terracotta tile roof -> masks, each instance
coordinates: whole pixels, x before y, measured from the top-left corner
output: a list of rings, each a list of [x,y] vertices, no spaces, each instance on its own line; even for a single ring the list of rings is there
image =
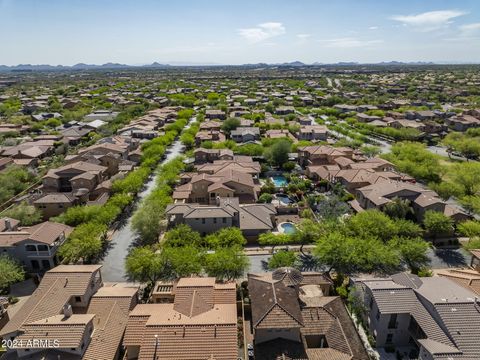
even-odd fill
[[[67,318],[62,315],[57,315],[39,320],[23,326],[23,333],[16,338],[20,344],[19,348],[36,348],[29,345],[29,343],[36,339],[51,341],[58,341],[60,348],[76,348],[81,345],[86,329],[87,324],[91,323],[94,317],[94,314],[74,314]]]
[[[160,304],[147,304],[137,305],[130,314],[123,342],[124,346],[140,346],[139,359],[151,359],[206,360],[212,358],[218,360],[229,360],[237,358],[237,328],[236,289],[235,283],[216,283],[214,278],[181,278],[173,287],[174,303]]]
[[[83,296],[94,280],[94,272],[98,270],[101,266],[97,265],[88,265],[84,268],[80,265],[74,266],[62,265],[46,272],[38,287],[8,323],[0,331],[0,336],[22,330],[24,325],[30,324],[36,321],[60,314],[63,310],[63,306],[68,303],[72,296]]]
[[[120,346],[127,323],[129,313],[136,304],[136,297],[138,289],[134,288],[112,287],[101,287],[92,298],[87,311],[88,314],[96,314],[93,322],[94,326],[94,331],[92,335],[91,341],[82,359],[87,360],[114,359],[117,352]]]

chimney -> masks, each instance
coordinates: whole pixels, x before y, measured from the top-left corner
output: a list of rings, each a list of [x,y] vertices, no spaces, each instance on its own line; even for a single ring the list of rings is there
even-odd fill
[[[218,195],[216,198],[216,206],[220,206],[221,205],[220,202],[220,198]]]
[[[69,304],[65,304],[63,307],[63,313],[65,318],[68,318],[72,316],[73,315],[73,311],[71,305]]]
[[[6,218],[4,219],[5,227],[6,231],[12,231],[12,227],[10,219]]]

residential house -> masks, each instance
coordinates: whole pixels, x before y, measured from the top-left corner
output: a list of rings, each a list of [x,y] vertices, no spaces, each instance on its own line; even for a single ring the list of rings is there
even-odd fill
[[[120,113],[107,110],[97,110],[85,116],[84,119],[85,122],[90,122],[96,120],[101,120],[106,122],[110,122],[114,120],[118,115]]]
[[[356,200],[362,209],[367,209],[376,208],[381,209],[394,198],[399,198],[405,200],[409,200],[412,208],[418,220],[421,221],[428,210],[441,212],[454,219],[458,218],[463,220],[469,217],[459,209],[446,204],[434,191],[425,189],[418,185],[409,182],[397,181],[393,181],[389,180],[380,182],[375,184],[362,187],[356,190]]]
[[[117,284],[103,285],[100,269],[102,265],[60,265],[46,272],[37,288],[0,332],[1,338],[15,341],[17,346],[8,348],[2,359],[6,360],[23,359],[62,359],[81,360],[120,359],[120,349],[129,314],[137,303],[137,287],[127,287]]]
[[[124,337],[123,344],[126,349],[125,359],[152,360],[206,360],[210,359],[221,360],[230,360],[238,358],[237,327],[236,288],[235,283],[217,283],[214,278],[193,278],[181,278],[164,292],[170,292],[168,302],[173,296],[173,302],[169,302],[137,305],[130,314]]]
[[[480,358],[480,345],[477,331],[480,327],[480,319],[479,304],[475,294],[453,281],[445,277],[420,278],[414,274],[400,273],[387,278],[373,279],[355,279],[354,283],[357,289],[357,295],[367,309],[364,319],[368,327],[368,332],[374,337],[377,348],[403,348],[399,355],[422,360],[471,359]]]
[[[19,262],[28,272],[42,272],[50,269],[57,265],[58,261],[56,255],[58,249],[73,230],[70,226],[52,222],[45,222],[29,227],[18,227],[18,220],[7,218],[0,218],[0,253],[8,255]]]
[[[279,268],[272,273],[248,275],[248,287],[251,303],[255,358],[264,360],[293,359],[330,360],[337,359],[368,360],[368,356],[352,321],[349,316],[341,299],[337,296],[328,296],[333,282],[319,273],[304,273],[292,268]]]
[[[237,127],[236,129],[231,131],[230,134],[231,139],[235,141],[236,142],[241,143],[252,142],[260,139],[260,129],[257,127]]]
[[[239,228],[248,240],[256,240],[261,233],[272,231],[276,225],[275,217],[276,213],[275,207],[271,204],[245,204],[239,205],[239,198],[222,198],[218,197],[213,205],[208,206],[196,204],[176,203],[168,205],[166,210],[169,226],[173,227],[180,224],[187,224],[194,230],[199,232],[203,235],[215,232],[221,229],[235,226]]]
[[[232,159],[224,160],[216,160],[211,163],[204,164],[195,166],[198,173],[215,174],[220,173],[226,171],[234,171],[249,174],[254,178],[254,182],[258,179],[261,171],[261,166],[258,162],[254,162],[251,157],[247,156],[235,155]]]
[[[205,112],[205,118],[208,119],[213,119],[226,120],[226,114],[224,111],[216,109],[207,109]]]
[[[340,157],[353,158],[354,154],[353,149],[349,148],[335,148],[331,146],[321,145],[312,145],[314,146],[298,147],[298,158],[300,166],[319,165],[323,165],[334,164],[334,159]]]
[[[196,174],[191,177],[189,182],[179,186],[177,186],[173,194],[173,199],[178,201],[215,204],[217,196],[224,197],[238,197],[242,203],[250,203],[256,201],[259,190],[259,185],[255,183],[253,178],[250,174],[230,169],[225,169],[211,175],[204,173]]]
[[[469,115],[462,114],[464,115],[454,116],[447,119],[446,120],[446,124],[454,130],[460,132],[464,132],[470,128],[473,128],[480,127],[480,116],[479,118]]]
[[[281,115],[281,116],[295,113],[295,108],[292,106],[280,106],[275,109],[275,114],[277,115]]]
[[[297,139],[291,134],[289,130],[285,129],[272,129],[266,131],[265,136],[267,138],[273,139],[284,138],[290,139],[293,142],[297,142]]]
[[[301,126],[301,127],[297,136],[298,140],[315,141],[326,141],[327,139],[327,127],[322,125],[304,125],[306,126]]]
[[[195,164],[199,164],[215,162],[213,161],[217,160],[233,160],[234,155],[232,150],[228,149],[212,149],[198,148],[194,150]]]

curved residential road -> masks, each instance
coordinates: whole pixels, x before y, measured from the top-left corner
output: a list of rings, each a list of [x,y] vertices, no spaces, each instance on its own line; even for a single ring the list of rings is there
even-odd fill
[[[111,237],[110,244],[107,254],[102,261],[102,277],[105,282],[122,282],[127,281],[124,263],[127,256],[137,236],[131,226],[132,219],[134,212],[133,210],[125,221],[123,226],[115,231]],[[179,138],[174,143],[167,148],[167,156],[158,165],[163,165],[177,156],[182,154],[185,149]],[[145,189],[138,195],[137,204],[152,192],[155,187],[158,174],[157,172],[145,185]],[[196,117],[192,117],[184,129],[189,127],[192,122],[196,121]]]

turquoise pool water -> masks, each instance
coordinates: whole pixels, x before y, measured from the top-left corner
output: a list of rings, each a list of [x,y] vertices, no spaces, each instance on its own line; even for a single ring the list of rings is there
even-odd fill
[[[273,182],[276,187],[283,187],[287,185],[288,184],[287,179],[283,176],[273,176],[271,178]]]
[[[292,234],[296,232],[296,226],[291,223],[284,223],[280,225],[284,231],[285,234]]]

